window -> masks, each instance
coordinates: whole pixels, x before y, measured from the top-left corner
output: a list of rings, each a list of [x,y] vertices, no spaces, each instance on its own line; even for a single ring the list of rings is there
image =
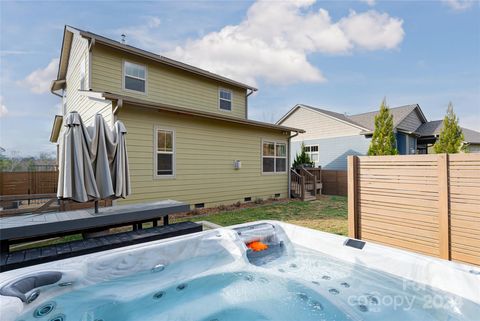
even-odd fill
[[[174,176],[174,143],[174,133],[172,130],[158,129],[156,131],[156,143],[155,149],[156,175],[160,177],[170,177]]]
[[[286,152],[286,143],[280,143],[268,141],[264,141],[262,151],[262,169],[263,173],[281,173],[286,172],[287,163]]]
[[[222,110],[231,111],[232,109],[232,92],[228,90],[222,89],[220,89],[219,92],[219,108]]]
[[[129,90],[145,93],[146,91],[146,68],[145,66],[132,63],[125,61],[124,64],[124,89]]]
[[[319,146],[317,145],[306,145],[305,147],[305,151],[308,155],[311,161],[316,163],[317,162],[319,161]]]
[[[86,90],[86,60],[83,58],[80,62],[80,90]]]

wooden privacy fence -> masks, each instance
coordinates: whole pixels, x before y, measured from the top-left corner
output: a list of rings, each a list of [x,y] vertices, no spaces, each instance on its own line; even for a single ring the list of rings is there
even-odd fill
[[[322,194],[328,195],[332,195],[347,196],[347,171],[331,170],[322,170]]]
[[[0,195],[15,195],[38,194],[43,194],[56,193],[57,191],[58,171],[33,171],[31,172],[0,172]]]
[[[348,205],[349,237],[377,242],[446,259],[480,265],[480,154],[440,154],[434,155],[382,156],[348,156]]]

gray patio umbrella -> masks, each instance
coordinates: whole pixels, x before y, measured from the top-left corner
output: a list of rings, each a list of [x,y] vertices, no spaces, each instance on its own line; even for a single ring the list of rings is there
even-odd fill
[[[91,139],[89,134],[81,119],[80,115],[76,112],[72,112],[66,115],[64,132],[60,140],[59,159],[59,177],[58,182],[57,197],[71,199],[80,202],[85,202],[99,198],[99,194],[93,171],[91,164],[91,150],[90,152]]]
[[[73,112],[67,115],[65,123],[65,130],[60,145],[59,174],[58,197],[71,199],[80,202],[109,198],[127,197],[131,191],[130,186],[129,171],[125,136],[127,132],[122,122],[116,121],[113,130],[109,128],[100,114],[95,115],[94,126],[86,128],[77,112]]]

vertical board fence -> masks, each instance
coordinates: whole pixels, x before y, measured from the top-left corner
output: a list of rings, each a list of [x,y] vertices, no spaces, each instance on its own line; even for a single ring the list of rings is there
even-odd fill
[[[347,171],[333,170],[322,170],[322,194],[327,195],[332,195],[347,196],[347,183],[348,185],[347,176]]]
[[[16,195],[39,194],[57,193],[58,171],[32,171],[30,172],[0,172],[0,195]]]
[[[376,242],[446,259],[480,265],[480,154],[439,154],[433,155],[381,156],[348,156],[348,206],[349,236],[360,239]]]

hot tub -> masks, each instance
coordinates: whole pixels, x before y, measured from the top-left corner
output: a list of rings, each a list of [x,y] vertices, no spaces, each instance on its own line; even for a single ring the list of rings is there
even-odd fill
[[[480,314],[480,269],[375,244],[356,241],[343,237],[275,221],[263,221],[202,232],[190,235],[112,250],[11,271],[0,274],[0,292],[1,320],[16,321],[131,321],[136,320],[161,321],[239,321],[270,320],[289,321],[336,320],[476,320]],[[253,251],[246,246],[253,241],[260,241],[269,247],[261,251]]]

